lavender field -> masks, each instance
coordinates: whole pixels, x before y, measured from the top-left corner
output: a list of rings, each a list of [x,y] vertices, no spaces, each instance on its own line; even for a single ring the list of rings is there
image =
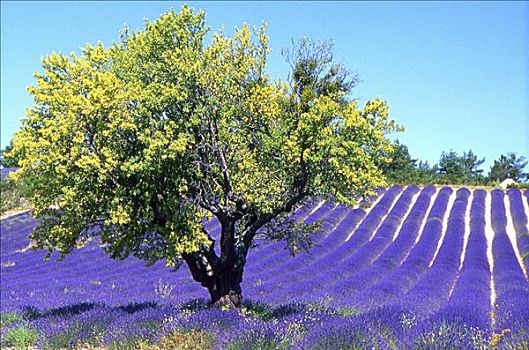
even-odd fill
[[[185,265],[174,273],[161,262],[149,267],[138,259],[110,260],[97,240],[90,241],[59,262],[54,255],[50,261],[43,261],[46,252],[30,249],[28,235],[38,223],[26,212],[1,221],[1,331],[3,348],[29,347],[56,349],[78,348],[131,349],[157,344],[161,348],[184,348],[192,337],[196,348],[245,349],[529,349],[529,253],[528,210],[529,190],[493,191],[413,186],[407,187],[392,186],[380,194],[371,207],[365,210],[328,202],[311,201],[292,214],[308,222],[322,221],[322,233],[314,238],[316,244],[309,253],[300,253],[292,257],[282,243],[260,242],[250,254],[243,281],[244,312],[240,314],[209,307],[207,291],[194,281]],[[218,221],[204,223],[213,236],[220,235]],[[163,343],[173,335],[174,342]]]

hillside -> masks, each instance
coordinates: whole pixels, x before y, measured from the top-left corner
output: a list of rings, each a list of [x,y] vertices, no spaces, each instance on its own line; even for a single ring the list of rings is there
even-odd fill
[[[293,214],[307,222],[322,220],[323,233],[315,237],[316,245],[310,252],[291,256],[281,243],[260,242],[250,254],[243,283],[246,313],[242,315],[206,307],[207,291],[194,282],[185,266],[173,273],[160,262],[148,267],[134,257],[119,261],[109,259],[96,239],[75,250],[63,260],[44,262],[45,252],[30,250],[28,236],[37,223],[27,212],[1,221],[1,282],[2,341],[5,346],[15,346],[14,330],[25,328],[37,347],[74,348],[85,342],[100,347],[133,348],[138,342],[155,343],[178,339],[174,349],[191,342],[195,347],[336,349],[343,348],[411,349],[484,348],[527,349],[529,345],[529,204],[529,191],[511,189],[507,191],[442,187],[393,186],[382,192],[369,209],[347,207],[341,204],[311,201]],[[214,237],[219,235],[219,222],[212,221],[205,224]]]

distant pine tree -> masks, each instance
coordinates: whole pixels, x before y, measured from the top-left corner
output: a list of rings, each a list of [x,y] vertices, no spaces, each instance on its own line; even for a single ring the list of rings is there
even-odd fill
[[[11,154],[11,151],[13,147],[12,142],[11,140],[10,143],[2,150],[0,150],[0,166],[3,168],[7,168],[18,167],[19,165],[19,160],[20,156],[15,154]]]
[[[463,152],[463,156],[459,156],[455,151],[451,150],[448,152],[442,152],[440,158],[438,169],[438,173],[440,182],[448,184],[478,184],[482,183],[486,180],[482,175],[483,170],[478,168],[484,163],[485,158],[480,159],[470,150],[467,152]]]
[[[417,172],[416,159],[412,159],[407,146],[396,140],[395,144],[395,148],[391,155],[391,163],[388,164],[382,167],[390,183],[409,184],[416,182],[417,178]]]
[[[506,155],[502,155],[495,161],[491,167],[488,177],[490,181],[502,181],[508,178],[510,178],[518,182],[527,181],[529,180],[529,173],[523,171],[528,162],[524,156],[517,157],[515,152],[510,152]]]

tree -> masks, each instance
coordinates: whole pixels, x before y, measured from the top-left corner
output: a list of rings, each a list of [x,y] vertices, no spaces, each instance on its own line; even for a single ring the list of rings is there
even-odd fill
[[[465,183],[470,184],[479,184],[485,182],[485,178],[482,174],[484,170],[478,168],[485,162],[485,158],[480,159],[470,150],[467,152],[463,152],[463,154],[461,157],[461,161],[462,165],[465,170]]]
[[[528,163],[525,157],[521,156],[517,157],[516,153],[510,152],[505,155],[501,155],[492,165],[488,176],[490,181],[502,181],[508,178],[510,178],[518,182],[529,180],[529,173],[524,172],[523,170]]]
[[[459,156],[455,151],[451,150],[448,152],[442,152],[441,155],[438,169],[441,181],[453,184],[475,184],[480,182],[484,179],[481,174],[484,171],[478,168],[484,163],[485,159],[480,159],[470,150],[467,152],[463,152],[463,156]]]
[[[32,235],[38,247],[67,254],[79,242],[98,234],[112,258],[125,258],[131,254],[152,263],[161,259],[176,267],[185,261],[195,280],[208,289],[213,303],[224,303],[239,309],[242,300],[241,283],[248,252],[257,233],[272,239],[285,239],[292,252],[310,244],[310,233],[314,227],[289,220],[289,213],[307,199],[318,195],[351,204],[385,182],[374,161],[391,151],[392,144],[385,136],[399,128],[388,117],[388,105],[379,99],[370,101],[362,108],[346,97],[352,86],[342,70],[333,64],[329,46],[303,45],[307,52],[294,48],[294,69],[290,82],[274,82],[264,73],[268,50],[264,24],[259,30],[244,25],[230,37],[218,32],[206,44],[205,14],[184,6],[180,12],[169,11],[153,22],[147,22],[145,30],[133,33],[125,29],[118,43],[110,47],[87,45],[79,56],[52,53],[43,60],[43,74],[36,73],[37,84],[28,88],[35,100],[14,140],[14,151],[22,153],[21,168],[15,175],[41,222]],[[217,217],[221,225],[220,254],[214,252],[215,240],[201,224],[204,216]]]
[[[0,166],[3,168],[9,168],[18,167],[19,165],[20,155],[15,154],[11,151],[13,147],[13,140],[11,140],[9,144],[2,150],[0,150]]]
[[[419,161],[416,171],[416,182],[419,184],[433,184],[437,182],[438,178],[437,174],[438,170],[438,165],[430,166],[428,161]]]
[[[417,170],[416,159],[412,159],[407,146],[401,143],[397,140],[395,143],[395,147],[390,156],[391,162],[387,165],[382,167],[383,170],[389,181],[393,183],[406,184],[416,183],[417,179]]]
[[[462,183],[462,181],[466,176],[467,172],[461,161],[461,159],[455,151],[451,150],[448,152],[442,152],[439,160],[438,170],[440,177],[444,182],[449,183]]]
[[[461,161],[466,171],[467,175],[468,176],[472,178],[478,177],[482,174],[483,170],[478,168],[484,163],[485,159],[485,158],[478,160],[478,157],[472,151],[472,150],[467,151],[469,152],[463,152],[463,154],[461,158]]]

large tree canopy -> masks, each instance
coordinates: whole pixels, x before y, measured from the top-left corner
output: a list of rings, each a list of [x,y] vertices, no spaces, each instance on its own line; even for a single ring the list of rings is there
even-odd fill
[[[240,284],[248,250],[259,229],[273,222],[285,221],[281,229],[267,230],[273,238],[285,238],[293,250],[306,244],[306,233],[301,224],[285,220],[290,212],[308,198],[318,195],[351,204],[385,182],[382,173],[376,165],[384,161],[394,146],[385,136],[399,128],[388,116],[388,106],[380,99],[368,101],[362,109],[349,95],[356,81],[342,66],[334,63],[330,45],[303,40],[288,54],[293,70],[289,81],[272,81],[265,71],[268,49],[264,24],[259,30],[244,25],[230,37],[220,32],[206,39],[205,14],[184,6],[180,12],[169,11],[153,22],[147,22],[144,31],[132,33],[125,29],[118,42],[107,49],[103,44],[87,45],[80,55],[53,53],[43,59],[42,73],[36,73],[36,84],[28,89],[35,99],[14,139],[14,152],[21,155],[21,169],[14,175],[24,186],[27,198],[34,206],[34,213],[41,223],[32,235],[38,247],[67,253],[79,242],[97,233],[113,258],[124,258],[132,254],[150,262],[165,259],[171,266],[185,260],[195,280],[208,289],[214,302],[225,299],[238,307],[241,299]],[[220,256],[213,250],[214,240],[201,224],[204,216],[217,217],[221,224]]]

